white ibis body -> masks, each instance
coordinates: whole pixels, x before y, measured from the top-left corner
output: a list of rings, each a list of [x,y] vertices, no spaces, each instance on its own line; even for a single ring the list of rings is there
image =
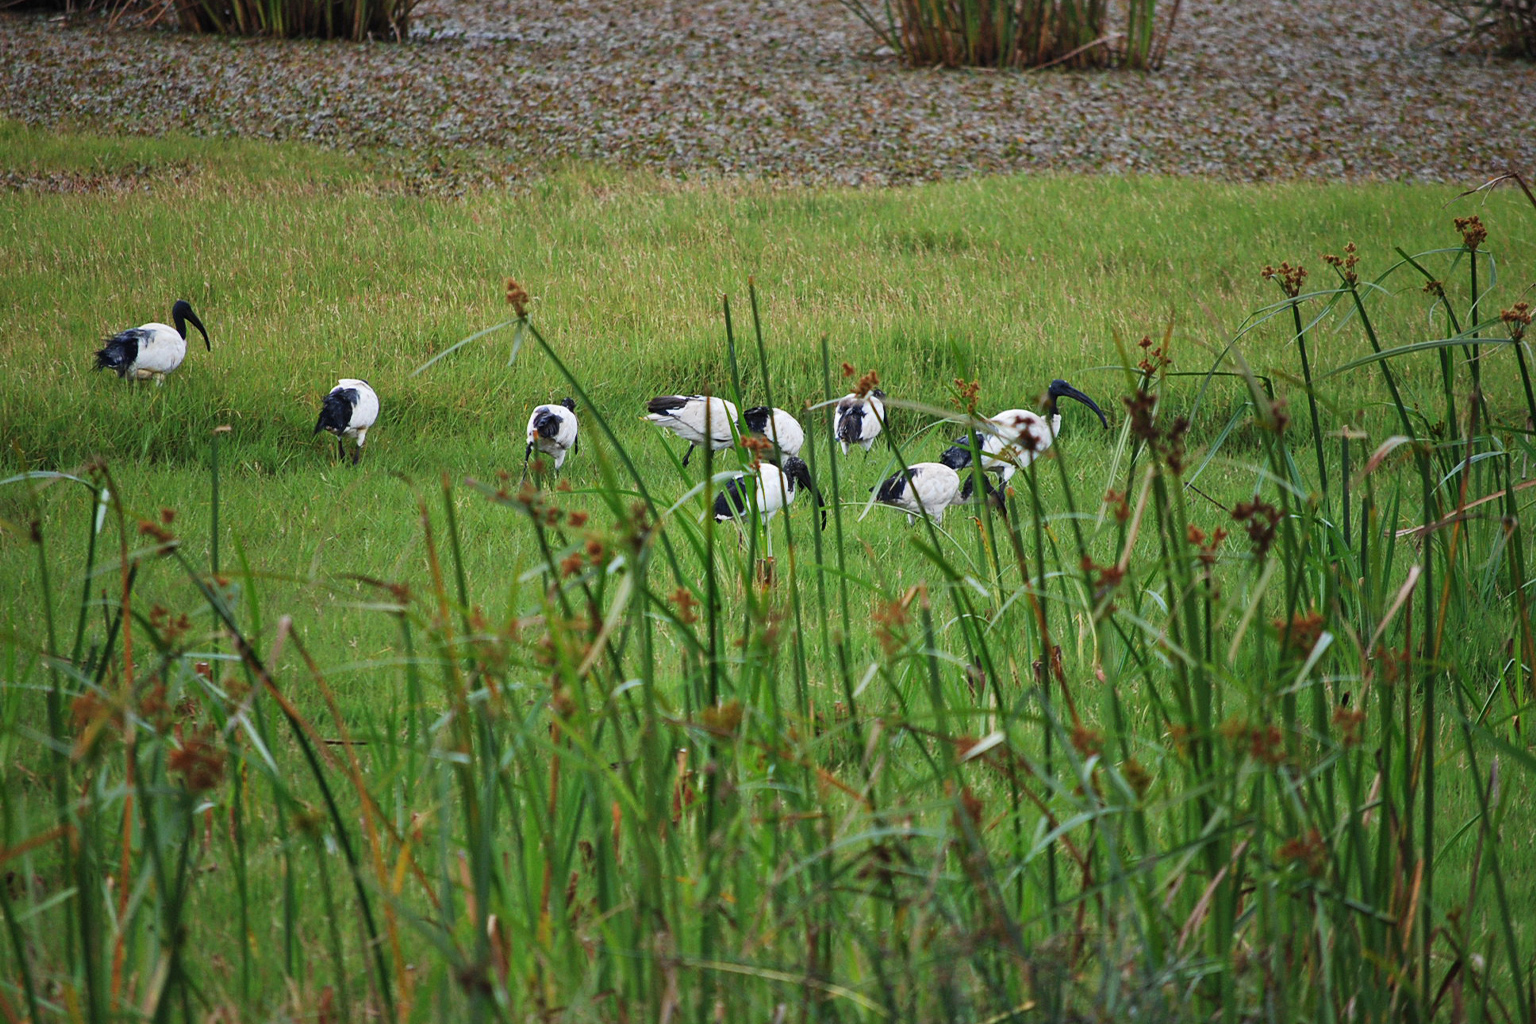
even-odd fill
[[[783,454],[789,456],[798,456],[804,444],[805,437],[803,429],[794,416],[782,409],[760,406],[746,409],[743,417],[750,432],[775,443]]]
[[[855,394],[850,394],[838,402],[834,419],[834,433],[845,455],[852,444],[860,444],[867,453],[875,439],[882,431],[885,417],[884,392],[876,387],[862,398]]]
[[[875,501],[907,511],[908,525],[924,514],[930,516],[936,525],[941,523],[945,509],[952,504],[960,502],[962,489],[960,477],[955,470],[941,463],[925,462],[914,464],[883,481],[878,488]]]
[[[344,439],[350,437],[355,439],[356,447],[350,457],[354,465],[358,463],[368,430],[376,423],[380,407],[379,399],[369,384],[363,379],[342,378],[325,397],[314,434],[324,430],[338,437],[338,452],[342,458],[348,457]]]
[[[738,415],[737,406],[723,399],[699,395],[670,395],[653,398],[647,404],[648,413],[644,418],[671,431],[691,445],[681,461],[686,466],[695,447],[708,443],[713,450],[728,448],[733,444],[733,425]]]
[[[163,384],[166,375],[177,369],[184,360],[186,352],[186,326],[189,321],[201,333],[210,352],[211,345],[205,328],[186,300],[178,300],[171,309],[174,326],[153,322],[129,329],[107,339],[96,355],[96,369],[113,369],[123,379],[155,379],[158,384]]]
[[[1024,468],[1051,446],[1059,431],[1061,418],[1057,403],[1059,398],[1069,397],[1085,404],[1094,411],[1106,429],[1108,425],[1104,413],[1090,398],[1061,379],[1056,379],[1049,387],[1042,413],[1021,409],[1006,410],[997,414],[977,431],[982,453],[982,466],[986,471],[999,473],[1005,484],[1016,470]],[[971,453],[965,438],[961,438],[941,456],[944,464],[961,471],[970,465]]]
[[[533,411],[527,424],[525,458],[525,472],[528,459],[534,450],[553,457],[554,467],[557,471],[562,467],[568,453],[578,450],[578,426],[574,400],[568,397],[557,404],[538,405]]]
[[[759,517],[765,526],[774,515],[790,506],[801,489],[809,490],[821,514],[821,528],[825,530],[826,514],[820,495],[811,479],[806,463],[797,457],[786,456],[781,466],[766,460],[761,462],[755,474],[741,474],[731,479],[716,497],[713,513],[716,521],[743,520],[751,518],[748,489],[755,484],[753,497]],[[771,533],[768,547],[771,554]]]

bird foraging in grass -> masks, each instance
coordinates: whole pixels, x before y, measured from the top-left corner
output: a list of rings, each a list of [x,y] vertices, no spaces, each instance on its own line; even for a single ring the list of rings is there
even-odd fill
[[[1059,430],[1061,418],[1057,403],[1059,398],[1069,397],[1086,405],[1094,411],[1106,429],[1108,424],[1104,413],[1090,398],[1063,380],[1057,379],[1050,384],[1041,414],[1022,409],[1006,410],[977,426],[977,440],[981,449],[983,470],[995,473],[1006,483],[1017,469],[1025,468],[1040,454],[1050,448]],[[962,471],[971,465],[971,451],[967,437],[961,437],[940,457],[943,463],[953,469]]]
[[[945,509],[949,506],[963,501],[960,476],[955,470],[941,463],[926,462],[914,464],[884,480],[878,487],[875,499],[878,503],[889,505],[906,511],[908,525],[924,514],[930,516],[936,525],[941,524]]]
[[[344,437],[354,437],[357,446],[350,456],[354,466],[359,462],[367,432],[376,422],[380,406],[377,395],[365,380],[344,378],[325,397],[314,434],[324,430],[337,436],[339,456],[347,458]]]
[[[760,461],[755,474],[740,474],[730,479],[716,497],[713,512],[716,522],[749,519],[751,507],[747,502],[754,501],[759,517],[765,525],[774,515],[790,506],[801,489],[809,490],[821,515],[821,529],[825,530],[827,515],[823,501],[810,476],[807,464],[797,457],[787,456],[782,458],[782,466],[766,460]],[[771,534],[769,534],[769,552],[771,556]]]
[[[555,471],[560,470],[567,455],[579,450],[578,427],[574,400],[568,396],[556,405],[547,404],[537,406],[533,411],[527,424],[524,475],[526,479],[528,459],[536,448],[542,454],[553,456]]]
[[[880,388],[874,388],[863,394],[857,392],[849,394],[837,403],[834,421],[834,433],[845,455],[851,444],[860,444],[867,453],[870,449],[875,439],[882,431],[885,418],[884,393]]]
[[[648,414],[642,418],[668,429],[690,444],[681,462],[686,467],[695,447],[707,443],[714,450],[728,449],[733,443],[733,427],[738,415],[737,406],[723,399],[700,395],[666,395],[651,399],[647,404]]]
[[[201,333],[210,352],[211,344],[204,326],[187,301],[179,300],[172,306],[172,317],[175,327],[153,321],[107,338],[96,354],[96,369],[112,369],[123,379],[155,379],[157,384],[163,384],[166,375],[177,369],[183,361],[186,353],[186,326],[189,321]]]
[[[786,456],[798,456],[804,444],[805,437],[803,429],[795,417],[782,409],[759,406],[747,409],[743,415],[747,428],[753,434],[774,442]]]

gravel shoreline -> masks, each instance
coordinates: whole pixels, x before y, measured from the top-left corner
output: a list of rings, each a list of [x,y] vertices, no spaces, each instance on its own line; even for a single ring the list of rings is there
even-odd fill
[[[200,135],[306,140],[336,147],[394,150],[413,158],[453,154],[516,181],[570,159],[652,169],[671,176],[875,185],[1005,172],[1169,173],[1230,179],[1419,180],[1476,184],[1504,170],[1536,171],[1536,65],[1445,52],[1436,10],[1424,0],[1359,0],[1351,5],[1308,0],[1186,0],[1165,68],[1161,73],[910,70],[875,52],[877,41],[837,0],[743,0],[701,3],[625,0],[553,5],[532,0],[436,0],[420,9],[419,34],[408,45],[324,43],[194,37],[161,30],[108,29],[96,18],[69,23],[24,15],[0,15],[0,115],[34,125],[141,134],[172,130]]]

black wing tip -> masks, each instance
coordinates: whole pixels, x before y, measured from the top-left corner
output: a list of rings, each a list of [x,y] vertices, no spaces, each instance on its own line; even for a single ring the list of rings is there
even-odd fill
[[[665,414],[681,408],[686,405],[688,400],[685,396],[675,395],[653,397],[647,404],[647,412],[654,414]]]

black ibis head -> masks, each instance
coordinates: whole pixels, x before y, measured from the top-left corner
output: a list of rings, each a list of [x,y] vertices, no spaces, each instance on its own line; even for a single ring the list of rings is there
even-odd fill
[[[565,397],[559,404],[563,407],[571,411],[575,412],[576,405],[573,398],[569,397]]]
[[[1107,430],[1108,425],[1106,416],[1100,408],[1086,395],[1060,378],[1052,381],[1049,387],[1048,413],[1054,414],[1056,410],[1056,400],[1061,397],[1070,397],[1086,405],[1094,411],[1103,425]]]
[[[869,396],[883,400],[887,397],[885,392],[877,387],[872,389],[869,393]]]
[[[821,529],[826,530],[827,512],[821,497],[810,476],[808,466],[805,461],[795,456],[788,456],[783,461],[781,469],[791,482],[791,487],[803,487],[811,493],[816,506],[821,511]]]
[[[198,316],[194,312],[189,302],[185,300],[178,300],[173,306],[172,313],[175,326],[177,330],[184,338],[187,336],[186,325],[188,321],[198,329],[204,338],[207,349],[211,352],[211,343],[205,328]]]

